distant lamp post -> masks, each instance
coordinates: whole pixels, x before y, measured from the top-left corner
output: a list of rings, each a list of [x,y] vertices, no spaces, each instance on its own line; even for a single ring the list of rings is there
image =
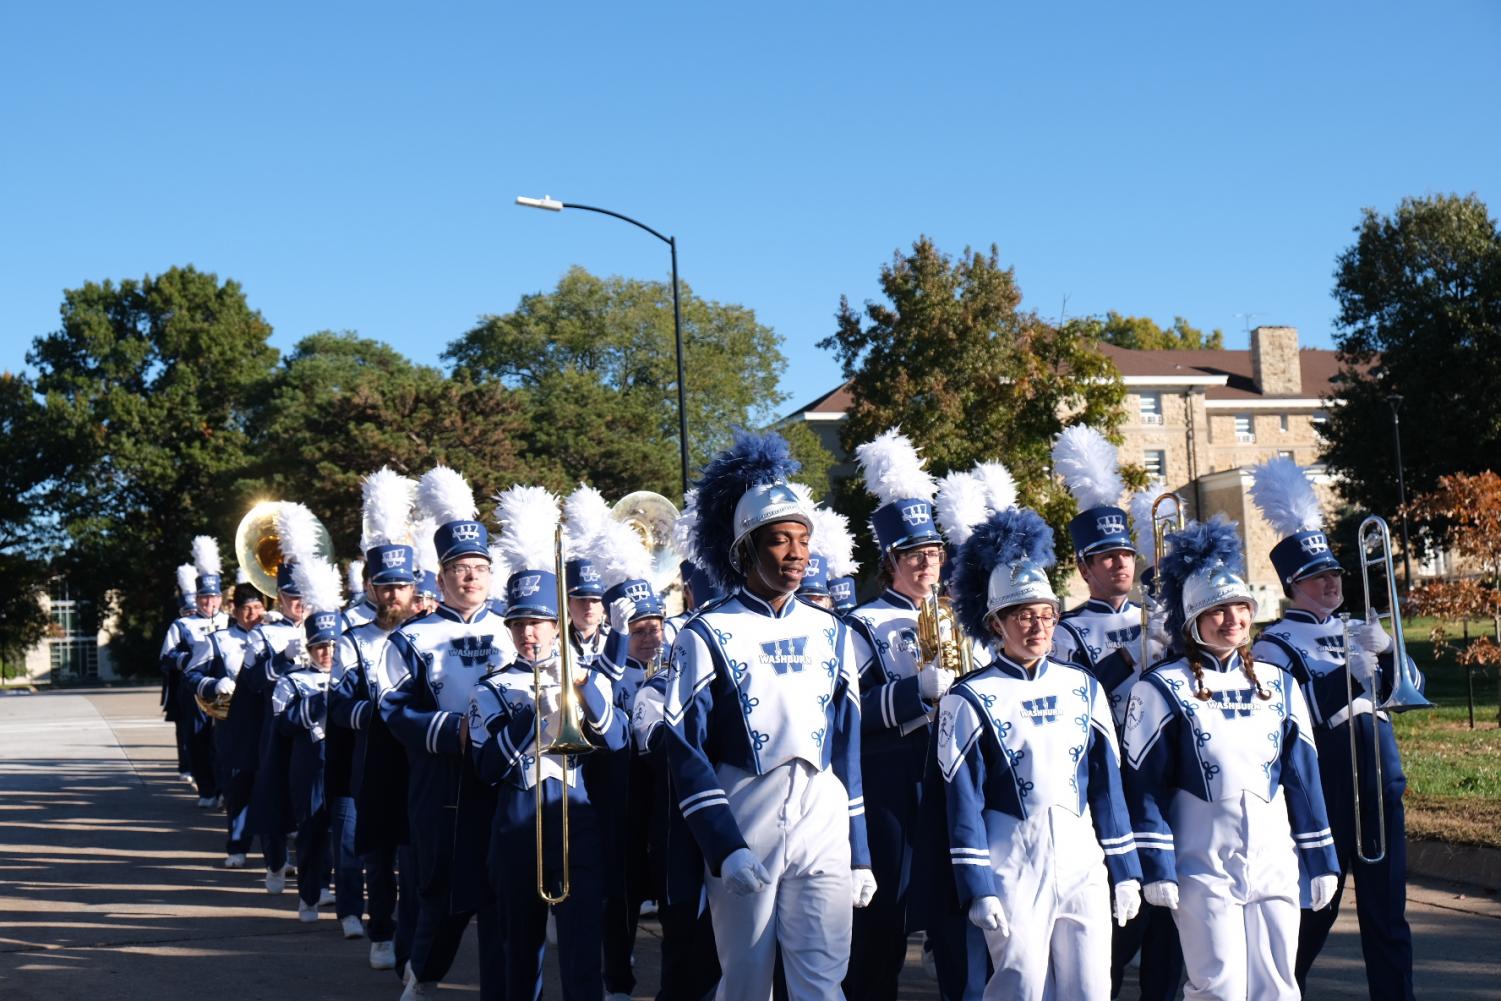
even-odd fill
[[[681,327],[676,237],[665,235],[633,218],[608,209],[551,199],[548,195],[541,198],[518,196],[515,204],[556,212],[569,209],[593,212],[613,217],[629,223],[651,234],[669,246],[671,258],[674,332],[675,342],[678,414],[679,420],[681,485],[685,496],[689,482],[689,454],[686,417],[683,343]]]
[[[1395,459],[1399,493],[1399,503],[1401,518],[1402,540],[1402,552],[1404,575],[1404,598],[1410,593],[1411,581],[1411,574],[1409,552],[1409,532],[1405,493],[1405,481],[1400,433],[1399,409],[1403,398],[1400,394],[1393,393],[1385,397],[1391,412],[1394,441]]]

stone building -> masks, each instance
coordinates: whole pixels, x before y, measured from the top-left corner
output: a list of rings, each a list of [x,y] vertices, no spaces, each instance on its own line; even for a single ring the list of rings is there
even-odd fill
[[[1249,350],[1139,350],[1102,346],[1119,371],[1126,393],[1120,461],[1141,466],[1183,497],[1189,517],[1205,517],[1222,512],[1241,524],[1247,543],[1248,567],[1263,619],[1277,616],[1282,595],[1267,554],[1276,539],[1249,499],[1249,468],[1269,457],[1286,454],[1305,467],[1312,466],[1316,483],[1334,512],[1331,480],[1319,465],[1319,429],[1331,405],[1338,362],[1333,350],[1300,348],[1296,328],[1263,326],[1251,331]],[[805,422],[839,461],[830,474],[836,479],[857,473],[839,441],[839,429],[851,400],[847,384],[834,389],[786,418]],[[1082,585],[1074,574],[1074,598],[1083,593]]]

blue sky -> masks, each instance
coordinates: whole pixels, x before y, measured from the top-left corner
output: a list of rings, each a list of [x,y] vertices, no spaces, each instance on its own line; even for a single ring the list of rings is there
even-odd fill
[[[878,267],[924,232],[949,252],[997,243],[1031,307],[1046,315],[1123,312],[1222,328],[1237,347],[1245,321],[1297,325],[1308,344],[1330,345],[1332,267],[1365,205],[1389,212],[1404,195],[1474,191],[1501,212],[1501,8],[1492,3],[1156,4],[625,4],[145,3],[8,5],[0,29],[0,370],[21,368],[31,338],[55,328],[62,289],[190,264],[240,281],[284,350],[315,329],[355,329],[428,364],[481,314],[509,311],[524,293],[550,288],[572,263],[602,274],[666,278],[667,247],[628,226],[603,217],[515,208],[515,194],[543,195],[614,208],[679,237],[682,275],[701,296],[749,305],[787,341],[789,407],[838,384],[838,366],[812,343],[829,332],[841,293],[858,303],[877,294]]]

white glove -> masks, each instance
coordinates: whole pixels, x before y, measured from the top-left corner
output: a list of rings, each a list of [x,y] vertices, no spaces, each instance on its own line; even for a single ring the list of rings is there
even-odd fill
[[[541,691],[541,700],[539,708],[544,720],[549,720],[555,718],[559,712],[561,705],[561,687],[555,684],[549,684],[545,677]]]
[[[609,623],[612,630],[624,635],[628,635],[630,621],[636,610],[636,602],[628,597],[620,597],[611,602],[609,609]]]
[[[937,702],[946,694],[956,679],[954,672],[938,667],[925,667],[917,673],[921,697],[927,702]]]
[[[1347,662],[1352,676],[1363,684],[1369,689],[1373,688],[1375,680],[1379,672],[1379,666],[1376,654],[1356,646],[1347,651]]]
[[[983,896],[975,899],[970,906],[968,917],[971,923],[982,930],[999,931],[1002,935],[1009,936],[1009,923],[998,896]]]
[[[232,678],[226,677],[220,679],[215,683],[214,690],[216,696],[225,698],[232,697],[236,687],[235,682]]]
[[[851,870],[852,882],[852,903],[854,908],[864,908],[870,903],[877,890],[876,880],[871,870],[864,868],[855,868]]]
[[[310,733],[313,741],[320,742],[324,740],[325,736],[325,731],[321,725],[316,725],[310,729]]]
[[[1177,883],[1170,881],[1156,881],[1145,885],[1142,892],[1146,902],[1154,906],[1163,907],[1169,910],[1176,910],[1179,902]]]
[[[290,637],[284,649],[284,657],[290,661],[296,661],[301,659],[306,655],[305,638],[301,635]]]
[[[1316,911],[1324,909],[1330,905],[1335,895],[1337,888],[1337,876],[1333,874],[1327,874],[1312,878],[1310,885],[1311,909]]]
[[[734,851],[727,857],[721,867],[721,876],[732,892],[740,896],[745,896],[762,891],[771,884],[771,878],[766,869],[746,847]]]
[[[1392,641],[1377,617],[1367,621],[1359,621],[1350,627],[1351,641],[1362,650],[1378,655],[1385,652],[1391,645]]]
[[[1148,654],[1153,663],[1167,655],[1171,647],[1171,637],[1166,628],[1166,618],[1165,614],[1149,616],[1148,625]],[[1151,664],[1139,666],[1143,670]]]
[[[1132,879],[1121,882],[1114,887],[1115,918],[1118,926],[1123,927],[1139,913],[1141,904],[1141,883],[1137,880]]]
[[[632,719],[632,726],[635,736],[637,748],[641,751],[646,751],[648,738],[653,728],[664,720],[664,706],[663,697],[651,688],[644,686],[639,690],[634,703]]]

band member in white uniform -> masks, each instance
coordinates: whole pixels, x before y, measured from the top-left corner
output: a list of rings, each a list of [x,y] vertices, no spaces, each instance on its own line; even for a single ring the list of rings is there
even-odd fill
[[[1253,649],[1257,658],[1286,668],[1302,687],[1312,715],[1324,793],[1341,870],[1338,889],[1329,908],[1302,912],[1296,974],[1301,989],[1338,915],[1346,873],[1353,875],[1357,889],[1356,907],[1369,995],[1381,1001],[1408,1001],[1413,998],[1412,935],[1406,917],[1406,837],[1402,798],[1406,785],[1394,732],[1387,714],[1374,708],[1391,693],[1394,651],[1379,621],[1351,620],[1351,665],[1355,673],[1353,711],[1347,689],[1344,623],[1334,614],[1344,602],[1342,568],[1331,554],[1323,528],[1323,511],[1310,481],[1292,459],[1278,457],[1254,469],[1253,499],[1281,539],[1269,554],[1291,604],[1283,618],[1265,628]],[[1362,862],[1356,854],[1355,813],[1349,727],[1354,726],[1361,755],[1361,805],[1365,855],[1373,856],[1381,822],[1385,825],[1386,856],[1377,862]],[[1375,745],[1382,759],[1383,815],[1378,821],[1375,805],[1378,795],[1370,749]]]
[[[835,616],[793,597],[806,567],[810,518],[786,482],[798,467],[778,435],[739,432],[733,445],[706,466],[698,483],[697,558],[732,593],[688,622],[674,646],[666,715],[669,760],[680,807],[705,856],[707,892],[723,972],[718,998],[766,1001],[771,995],[775,959],[780,944],[789,996],[796,1001],[837,998],[848,965],[851,906],[864,907],[878,890],[869,869],[859,762],[859,700],[852,641]]]
[[[1243,577],[1243,560],[1235,524],[1220,516],[1168,535],[1168,553],[1160,565],[1170,634],[1182,638],[1182,656],[1156,663],[1136,684],[1129,699],[1124,737],[1127,795],[1150,903],[1174,910],[1188,976],[1186,999],[1294,999],[1300,996],[1294,977],[1300,897],[1316,910],[1328,906],[1335,890],[1337,865],[1325,807],[1309,714],[1301,689],[1285,669],[1251,659],[1249,628],[1257,605]]]
[[[197,705],[194,687],[183,682],[183,674],[192,659],[194,647],[210,633],[227,627],[228,617],[222,612],[221,563],[217,543],[210,536],[197,536],[192,542],[193,564],[179,568],[179,587],[194,606],[194,614],[184,615],[173,622],[163,643],[160,661],[164,674],[167,698],[175,708],[168,716],[175,723],[180,759],[197,790],[199,809],[211,809],[219,805],[219,789],[215,767],[212,721]]]
[[[1103,688],[1086,670],[1049,659],[1059,604],[1046,575],[1053,561],[1051,529],[1036,512],[1010,507],[978,526],[959,552],[951,585],[959,618],[969,635],[987,640],[995,657],[987,668],[968,674],[942,701],[937,731],[938,761],[946,784],[950,858],[971,921],[984,931],[994,971],[983,995],[986,999],[1109,998],[1110,900],[1121,923],[1134,916],[1140,905],[1140,871],[1120,782],[1115,732]]]

